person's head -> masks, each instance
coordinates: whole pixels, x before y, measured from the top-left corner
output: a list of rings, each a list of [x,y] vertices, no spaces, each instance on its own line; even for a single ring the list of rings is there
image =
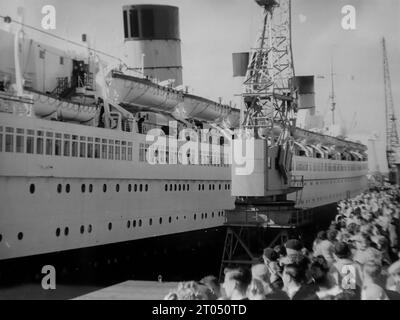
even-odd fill
[[[172,292],[163,299],[168,300],[208,300],[208,297],[203,289],[202,291],[200,287],[196,282],[192,281],[188,281],[190,282],[182,282],[178,284],[176,291]]]
[[[337,237],[338,233],[336,229],[331,229],[333,230],[328,230],[327,235],[327,240],[329,240],[331,242],[335,242]]]
[[[337,259],[347,259],[351,257],[351,250],[348,244],[344,242],[339,242],[335,244],[334,251],[334,255],[335,255]]]
[[[305,257],[301,257],[303,258],[300,258],[296,261],[292,261],[288,264],[285,264],[283,268],[282,279],[284,284],[284,288],[288,288],[293,285],[301,285],[306,279],[306,273],[308,264]]]
[[[274,249],[270,248],[265,248],[263,252],[263,256],[262,257],[265,264],[265,265],[269,265],[272,262],[276,262],[279,258],[279,253],[277,253]]]
[[[301,254],[301,251],[303,247],[303,245],[301,241],[296,239],[289,239],[285,244],[285,245],[287,256],[295,256]]]
[[[357,249],[362,251],[365,250],[371,246],[372,242],[370,236],[366,234],[361,234],[357,242]]]
[[[272,249],[278,253],[279,257],[280,258],[286,256],[286,250],[285,246],[281,245],[277,245]]]
[[[320,241],[328,239],[327,238],[326,231],[321,231],[319,232],[318,233],[316,239]]]
[[[400,287],[400,260],[399,260],[395,262],[388,268],[388,272],[392,278],[396,285]]]
[[[268,277],[269,279],[269,273],[268,269],[265,264],[256,264],[251,267],[251,272],[253,280],[254,279],[258,279],[261,281],[265,282],[269,282]]]
[[[246,295],[247,288],[251,281],[251,274],[249,270],[245,268],[240,267],[236,269],[230,269],[226,270],[224,282],[222,285],[225,291],[226,296],[230,299],[233,297],[235,293],[239,293],[241,295]]]
[[[329,267],[327,262],[325,258],[321,255],[318,256],[313,258],[312,258],[309,269],[309,275],[313,280],[315,284],[320,285],[325,285],[327,281],[327,276],[329,271]]]
[[[261,280],[253,278],[250,283],[247,290],[247,296],[249,299],[250,300],[265,300],[265,297],[266,293],[264,289],[264,286]]]
[[[371,261],[366,263],[363,266],[363,276],[365,282],[365,280],[376,283],[380,281],[382,276],[382,266],[374,262]]]
[[[205,277],[200,280],[200,284],[202,284],[206,286],[212,293],[214,296],[215,294],[215,299],[217,299],[221,297],[221,288],[220,284],[215,276],[210,275]]]

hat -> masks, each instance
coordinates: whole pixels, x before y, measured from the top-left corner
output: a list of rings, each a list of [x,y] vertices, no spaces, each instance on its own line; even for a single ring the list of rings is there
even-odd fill
[[[388,268],[388,270],[389,274],[393,274],[400,273],[400,260],[399,260],[395,262]]]
[[[299,240],[295,239],[291,239],[287,241],[285,245],[286,249],[290,249],[292,250],[299,251],[303,248],[303,244]]]
[[[277,260],[279,257],[279,255],[274,249],[270,248],[265,248],[263,252],[263,256],[269,260],[270,261],[277,261]]]

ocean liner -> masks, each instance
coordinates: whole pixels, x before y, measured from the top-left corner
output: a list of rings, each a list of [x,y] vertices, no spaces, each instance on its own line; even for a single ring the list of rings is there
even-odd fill
[[[120,65],[114,67],[105,65],[96,51],[88,48],[88,56],[74,56],[56,48],[22,37],[21,26],[13,20],[8,20],[19,29],[14,33],[0,31],[0,233],[0,260],[4,260],[185,233],[221,227],[225,220],[225,211],[235,208],[235,197],[231,196],[230,141],[224,130],[238,128],[240,120],[240,110],[189,93],[182,84],[178,8],[169,6],[145,5],[123,6],[122,15],[125,44],[132,66]],[[367,158],[365,145],[297,128],[296,132],[295,155],[292,164],[293,175],[302,176],[305,188],[292,195],[298,208],[319,208],[359,193],[366,188]],[[163,142],[155,151],[152,142],[155,136]]]

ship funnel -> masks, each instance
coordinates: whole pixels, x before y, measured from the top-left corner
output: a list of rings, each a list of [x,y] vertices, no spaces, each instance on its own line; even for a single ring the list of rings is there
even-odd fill
[[[177,7],[164,5],[128,5],[123,7],[123,19],[125,46],[125,56],[128,66],[139,72],[144,72],[144,76],[162,81],[173,82],[174,86],[178,86],[182,84],[182,71],[180,33],[179,30],[179,10]]]

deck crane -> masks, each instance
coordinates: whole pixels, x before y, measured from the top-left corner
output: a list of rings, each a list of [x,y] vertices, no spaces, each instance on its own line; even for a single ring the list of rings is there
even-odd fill
[[[389,174],[389,181],[393,184],[399,184],[400,178],[400,144],[396,121],[397,121],[395,114],[394,107],[391,84],[391,81],[387,54],[385,37],[382,40],[383,58],[384,80],[385,103],[386,125],[386,156],[388,164]]]
[[[301,190],[303,186],[302,177],[292,177],[291,172],[298,103],[298,93],[293,62],[291,39],[291,0],[255,0],[262,10],[263,23],[256,47],[250,51],[243,87],[243,106],[241,112],[241,131],[233,141],[232,182],[232,195],[236,197],[235,209],[226,212],[226,221],[227,231],[220,273],[221,278],[224,267],[249,263],[253,263],[256,259],[250,246],[254,235],[261,235],[256,242],[260,243],[266,230],[273,228],[278,231],[276,237],[270,244],[285,241],[289,230],[300,225],[311,215],[294,207],[295,202],[287,200],[287,194]],[[240,173],[241,165],[235,162],[235,154],[238,152],[242,154],[245,145],[245,160],[254,162],[254,169],[250,172]],[[255,149],[248,148],[248,141]]]

